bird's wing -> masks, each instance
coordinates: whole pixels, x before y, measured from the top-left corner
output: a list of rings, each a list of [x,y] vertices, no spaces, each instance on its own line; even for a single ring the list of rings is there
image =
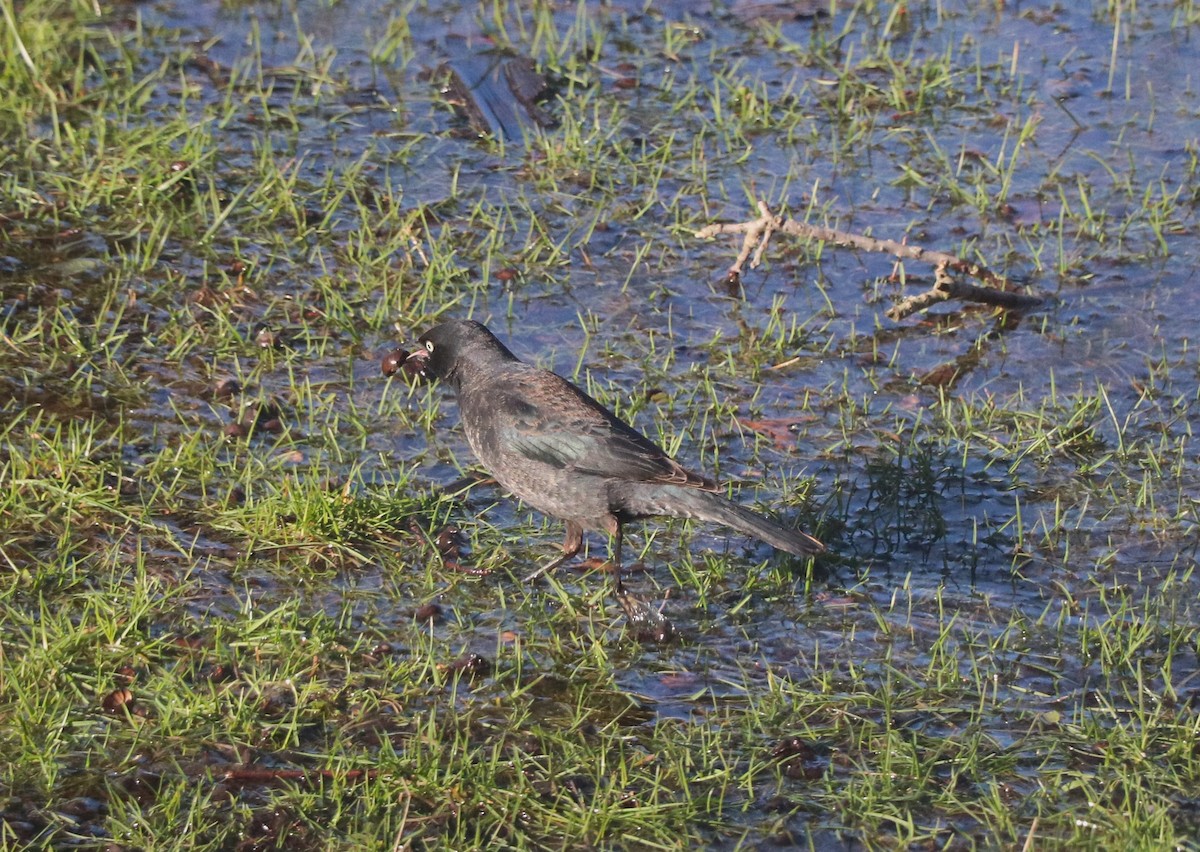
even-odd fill
[[[497,389],[493,402],[504,425],[500,437],[508,447],[531,459],[560,468],[596,475],[636,481],[671,483],[706,489],[716,489],[712,482],[683,468],[654,443],[615,417],[596,401],[557,375],[539,371],[521,376]]]

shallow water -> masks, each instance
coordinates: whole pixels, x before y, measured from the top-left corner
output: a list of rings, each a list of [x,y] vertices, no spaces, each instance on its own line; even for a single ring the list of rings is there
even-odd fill
[[[497,22],[473,7],[350,3],[303,5],[202,3],[143,7],[145,21],[181,28],[221,67],[245,74],[250,41],[261,44],[264,69],[298,117],[286,152],[315,183],[342,163],[369,156],[374,180],[404,204],[446,203],[452,217],[472,207],[512,208],[503,233],[476,236],[505,258],[449,284],[446,294],[491,323],[519,354],[571,375],[579,368],[612,401],[635,399],[649,386],[674,394],[712,364],[722,402],[747,417],[796,421],[794,445],[758,446],[725,415],[694,428],[696,398],[689,418],[650,403],[636,421],[645,431],[683,432],[682,459],[734,479],[765,477],[763,489],[742,496],[771,504],[775,471],[816,476],[816,500],[844,524],[832,586],[856,585],[875,606],[886,606],[897,583],[1041,613],[1050,577],[1065,583],[1053,555],[1014,559],[1014,519],[1020,506],[1026,525],[1051,525],[1057,482],[1072,487],[1083,461],[1069,450],[989,460],[983,444],[925,433],[937,395],[1037,410],[1047,399],[1104,388],[1111,409],[1089,420],[1096,443],[1115,445],[1114,424],[1184,436],[1187,419],[1164,409],[1194,404],[1196,136],[1200,105],[1191,72],[1196,31],[1180,4],[1142,4],[1119,25],[1101,8],[912,4],[888,25],[888,8],[842,6],[833,16],[748,25],[720,6],[608,4],[554,13],[566,50],[585,50],[588,32],[604,32],[599,88],[623,107],[611,126],[598,111],[591,126],[613,158],[603,189],[574,184],[569,173],[541,186],[524,144],[500,147],[451,131],[462,122],[439,101],[428,74],[466,45],[493,42]],[[1003,325],[979,313],[936,308],[938,320],[885,321],[893,259],[834,249],[794,256],[779,237],[764,269],[749,273],[733,298],[716,283],[737,249],[734,237],[701,243],[653,211],[627,216],[648,194],[681,200],[695,223],[750,218],[749,195],[787,202],[794,212],[815,201],[838,226],[952,251],[969,241],[980,259],[1046,299],[1044,306]],[[1111,549],[1114,573],[1191,558],[1180,530],[1195,527],[1186,496],[1173,510],[1181,523],[1158,546],[1138,534],[1139,521],[1105,505],[1079,506],[1071,533],[1077,557]],[[423,436],[395,434],[386,416],[366,440],[370,450],[420,464],[428,480],[447,483],[469,459],[446,401],[439,440],[458,464],[431,463]],[[754,377],[718,360],[746,344],[746,329],[764,329],[773,313],[798,326],[789,347],[798,365]],[[723,126],[716,107],[675,103],[689,80],[702,97],[737,86],[762,98],[764,120],[746,137]],[[512,282],[487,276],[501,265],[517,265],[534,226],[553,235],[562,255]],[[678,140],[655,187],[617,153]],[[756,622],[755,652],[774,665],[773,649],[795,641],[795,616]],[[249,163],[253,145],[284,139],[253,126],[228,128],[227,166]],[[701,632],[716,662],[728,649],[743,657],[738,628],[716,614]],[[864,426],[847,440],[836,406],[803,411],[805,395],[856,400]],[[689,546],[767,558],[769,549],[697,528]],[[834,39],[858,89],[806,57],[809,44]],[[365,358],[354,367],[357,400],[375,407],[384,389]],[[518,508],[486,498],[488,522],[501,528],[524,517]],[[547,43],[514,35],[528,15],[507,8],[509,34],[541,60]],[[675,527],[656,538],[651,562],[676,559]],[[1159,363],[1169,365],[1161,399],[1140,398]],[[943,389],[914,379],[957,363],[958,376]],[[992,198],[981,210],[955,200],[954,192],[978,186]],[[315,259],[295,258],[288,285],[300,293]],[[311,363],[309,377],[338,386],[340,367]],[[388,465],[377,457],[361,472],[367,481],[388,481]],[[1194,493],[1196,458],[1186,451],[1181,493]],[[691,620],[689,590],[680,588],[672,605]],[[778,105],[796,105],[803,118],[776,121]],[[384,34],[405,29],[399,50],[387,51]],[[693,144],[707,163],[701,171],[685,160]],[[563,102],[590,96],[567,85],[558,91]],[[292,67],[320,68],[292,86]],[[1030,254],[1045,227],[1058,235]],[[1161,220],[1147,207],[1167,198]]]

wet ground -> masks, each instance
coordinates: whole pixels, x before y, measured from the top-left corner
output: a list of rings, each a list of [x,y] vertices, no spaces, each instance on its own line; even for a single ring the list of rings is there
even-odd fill
[[[896,581],[1044,606],[1044,586],[1015,574],[1013,517],[1021,500],[1027,525],[1049,524],[1056,481],[1070,481],[1080,463],[1068,453],[1007,456],[1004,434],[993,434],[1001,464],[970,442],[923,443],[920,423],[939,398],[1062,406],[1103,387],[1109,408],[1086,418],[1091,440],[1111,450],[1117,423],[1180,435],[1187,427],[1144,390],[1169,367],[1174,393],[1194,384],[1196,93],[1190,77],[1194,28],[1166,25],[1188,14],[1176,4],[1143,5],[1131,19],[1084,7],[844,7],[833,15],[788,17],[789,4],[765,7],[765,21],[729,6],[611,4],[554,10],[557,46],[533,31],[533,15],[507,8],[498,20],[471,7],[355,3],[296,7],[211,3],[143,7],[144,20],[180,28],[221,69],[278,77],[276,97],[296,113],[295,126],[264,135],[262,128],[230,126],[219,172],[246,169],[267,143],[313,182],[364,156],[373,188],[388,188],[396,205],[435,205],[445,220],[436,238],[465,244],[463,264],[443,291],[451,314],[484,318],[522,356],[569,374],[581,372],[616,400],[683,396],[681,402],[645,406],[637,423],[646,431],[682,432],[681,458],[732,479],[812,475],[816,501],[837,518],[842,582],[862,576],[884,596]],[[894,258],[826,249],[819,258],[781,240],[733,292],[720,283],[739,246],[736,238],[699,243],[688,232],[712,221],[751,219],[754,198],[855,231],[970,255],[1046,301],[1039,309],[1002,318],[959,306],[891,324],[881,314],[899,288]],[[566,111],[605,162],[555,171],[545,150],[576,128],[549,128],[541,145],[486,140],[438,95],[439,69],[470,52],[498,62],[507,38],[544,64],[558,92],[543,107],[552,121]],[[417,462],[431,481],[448,483],[470,459],[447,404],[441,437],[456,464],[432,463],[424,435],[397,435],[390,417],[378,418],[370,448],[393,456],[366,463],[365,478],[386,483],[393,462]],[[267,289],[303,293],[305,275],[355,275],[347,260],[323,256],[258,259],[247,246],[241,256],[272,267]],[[1148,559],[1135,519],[1089,507],[1078,534]],[[790,365],[775,371],[737,368],[741,354],[759,336],[782,337]],[[457,232],[454,222],[476,206],[502,211],[499,233]],[[594,76],[587,90],[552,74],[564,54],[586,55]],[[365,358],[356,367],[356,402],[374,407],[385,391]],[[847,74],[805,59],[809,44],[836,42]],[[845,437],[841,411],[821,399],[854,399],[868,428]],[[625,153],[664,148],[654,184]],[[761,453],[733,417],[776,425]],[[729,110],[758,108],[749,130],[717,113],[718,96]],[[687,393],[708,370],[722,407]],[[1185,464],[1175,512],[1187,513],[1195,464]],[[695,533],[700,547],[752,549],[706,530]],[[521,514],[504,503],[489,509],[489,522],[501,527]],[[196,74],[196,108],[221,95]],[[335,361],[304,366],[319,381],[341,369]],[[927,287],[932,271],[910,262],[903,273]],[[246,67],[248,40],[262,50],[263,71]],[[1152,559],[1173,565],[1181,534]],[[555,247],[530,259],[542,237]],[[325,210],[334,231],[344,214]]]

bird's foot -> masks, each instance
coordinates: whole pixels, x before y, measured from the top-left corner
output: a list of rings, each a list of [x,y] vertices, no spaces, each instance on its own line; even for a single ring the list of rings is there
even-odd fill
[[[573,554],[556,557],[523,578],[522,583],[529,584],[559,567]]]
[[[576,566],[576,570],[583,571],[596,570],[611,573],[617,573],[618,580],[621,574],[627,573],[631,570],[636,571],[645,571],[645,565],[639,562],[620,570],[612,561],[596,557],[590,557],[583,560]],[[566,563],[569,559],[560,557],[538,568],[522,579],[524,583],[530,583]]]
[[[647,602],[618,589],[617,598],[637,639],[642,642],[658,644],[664,644],[672,640],[676,634],[674,626],[662,613],[661,608],[656,608]]]

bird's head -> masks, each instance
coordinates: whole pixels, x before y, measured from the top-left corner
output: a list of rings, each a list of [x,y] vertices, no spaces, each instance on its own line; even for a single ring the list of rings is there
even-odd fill
[[[460,388],[464,369],[483,369],[499,363],[518,360],[483,324],[475,321],[454,319],[444,322],[430,329],[419,337],[420,347],[405,359],[404,368],[407,373],[426,379],[446,382],[456,389]]]

